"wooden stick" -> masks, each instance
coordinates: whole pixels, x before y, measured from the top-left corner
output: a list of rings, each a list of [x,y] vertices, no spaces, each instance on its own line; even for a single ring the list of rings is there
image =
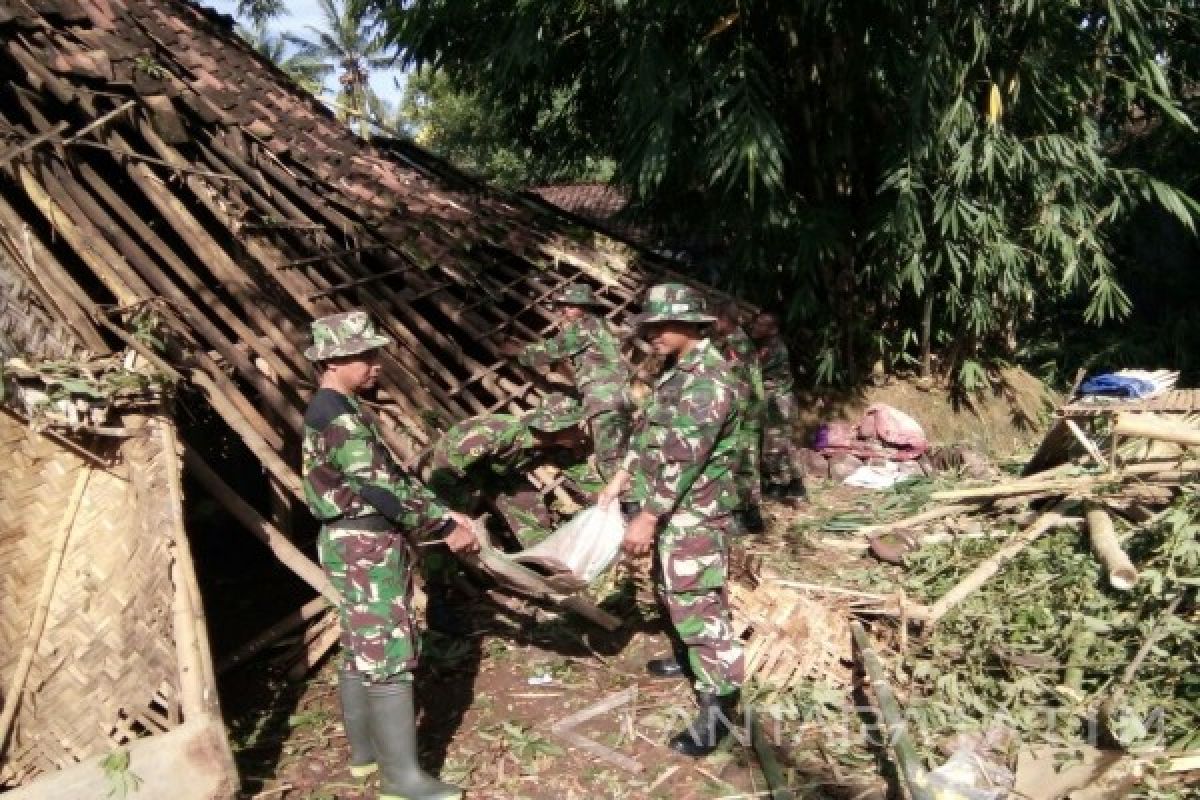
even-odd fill
[[[1176,480],[1181,481],[1200,469],[1200,461],[1192,460],[1180,462],[1149,462],[1126,465],[1114,474],[1096,474],[1049,480],[1032,478],[1009,482],[992,486],[934,492],[930,497],[935,500],[956,500],[992,498],[1041,493],[1064,493],[1111,483],[1137,476],[1147,476],[1153,479]]]
[[[183,505],[179,441],[176,436],[174,421],[164,416],[159,416],[151,423],[157,427],[167,473],[166,478],[169,496],[168,507],[171,532],[175,550],[175,577],[180,578],[187,593],[188,609],[186,633],[194,638],[195,646],[191,660],[198,663],[197,673],[200,678],[201,692],[191,705],[183,703],[184,714],[219,714],[218,691],[203,599],[199,587],[188,537],[182,517]]]
[[[69,145],[74,143],[78,140],[113,120],[125,112],[135,107],[138,103],[134,100],[129,100],[110,111],[105,113],[91,122],[85,125],[73,134],[65,139],[60,143],[64,145]]]
[[[193,447],[186,445],[184,453],[185,464],[191,472],[220,503],[251,533],[268,547],[280,562],[334,605],[340,603],[340,596],[320,566],[312,561],[256,510],[243,499],[210,467]]]
[[[833,587],[776,578],[769,578],[771,582],[784,587],[821,593],[830,593],[882,602],[893,599],[887,596],[852,590],[839,587]]]
[[[185,165],[177,164],[127,149],[88,140],[79,140],[72,143],[74,145],[107,151],[123,158],[149,163],[169,168],[176,171],[195,175],[207,178],[243,182],[238,176],[198,169]]]
[[[1067,418],[1064,421],[1067,428],[1090,456],[1100,467],[1107,470],[1110,466],[1109,462],[1103,455],[1096,444],[1085,434],[1078,424],[1072,419]]]
[[[54,138],[68,127],[68,123],[60,122],[54,127],[30,138],[23,142],[11,147],[0,154],[0,164],[5,164],[25,152],[34,148],[45,141]]]
[[[7,691],[3,710],[0,714],[0,756],[5,752],[9,735],[17,713],[27,677],[42,634],[70,535],[92,472],[91,467],[85,466],[80,468],[74,487],[62,516],[47,559],[40,591],[21,652]]]
[[[301,680],[310,669],[314,666],[340,641],[341,635],[340,623],[335,614],[316,624],[323,627],[318,637],[306,644],[300,659],[288,669],[287,675],[289,679],[296,681]]]
[[[1115,433],[1124,436],[1133,436],[1170,442],[1187,446],[1200,446],[1200,429],[1192,426],[1167,421],[1146,415],[1127,413],[1118,413],[1113,429]]]
[[[961,503],[942,506],[924,511],[914,515],[894,521],[869,525],[858,528],[855,533],[864,535],[881,533],[897,529],[911,528],[935,520],[961,513],[977,510],[979,503]]]
[[[1071,504],[1071,500],[1062,500],[1048,512],[1040,516],[1035,523],[1012,539],[1000,550],[981,564],[931,606],[915,606],[911,609],[912,617],[920,620],[930,629],[937,621],[998,572],[1001,567],[1017,555],[1027,546],[1048,531],[1060,525],[1066,508]]]
[[[383,243],[346,249],[339,251],[288,261],[273,265],[274,269],[279,270],[290,269],[301,266],[317,263],[331,259],[337,259],[366,252],[385,249],[389,246]]]
[[[318,596],[300,608],[281,619],[223,658],[217,666],[217,673],[221,674],[241,664],[257,655],[291,632],[302,626],[308,621],[326,612],[330,607],[329,601],[323,596]]]
[[[871,646],[862,624],[852,620],[850,624],[852,634],[859,651],[865,671],[870,681],[887,734],[887,740],[899,766],[901,774],[913,800],[932,800],[927,773],[908,732],[904,714],[886,677],[886,673],[881,662]]]
[[[1088,504],[1086,515],[1088,532],[1092,551],[1106,571],[1110,585],[1120,591],[1127,591],[1133,588],[1139,579],[1138,571],[1120,545],[1116,536],[1113,520],[1104,507],[1094,504]]]
[[[303,492],[297,472],[285,463],[277,451],[267,444],[245,417],[237,411],[207,374],[195,369],[192,373],[192,382],[203,390],[212,407],[243,440],[246,445],[268,471],[299,500],[303,501]]]

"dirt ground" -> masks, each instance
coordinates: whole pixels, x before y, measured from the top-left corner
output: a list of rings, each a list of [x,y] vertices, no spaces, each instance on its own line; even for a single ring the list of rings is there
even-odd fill
[[[711,757],[697,761],[675,755],[665,744],[695,707],[684,682],[654,680],[643,671],[647,659],[667,652],[667,641],[648,595],[615,578],[603,605],[627,621],[620,631],[610,635],[583,621],[517,602],[505,609],[480,600],[465,611],[475,632],[457,639],[428,634],[417,689],[423,766],[467,788],[470,798],[672,798],[684,800],[769,797],[755,755],[745,742],[732,741]],[[348,776],[346,744],[338,710],[334,669],[328,661],[305,683],[288,682],[267,662],[243,667],[228,678],[223,697],[246,797],[291,800],[364,800],[377,796],[374,782],[359,786]],[[871,402],[888,402],[916,416],[939,445],[965,441],[997,458],[1028,447],[1036,434],[1018,423],[1002,393],[970,410],[937,392],[924,392],[907,383],[895,383],[851,397],[809,399],[802,425],[838,415],[853,420]],[[856,490],[826,484],[810,486],[811,506],[798,512],[772,503],[767,505],[768,533],[739,538],[735,549],[758,556],[785,575],[807,581],[860,565],[878,572],[880,565],[852,552],[814,550],[801,545],[794,535],[796,524],[814,516],[869,507],[871,498]],[[865,749],[860,770],[840,767],[816,740],[799,738],[775,750],[800,796],[883,798],[888,787],[877,771],[882,757]],[[606,702],[611,707],[573,729],[597,745],[620,754],[614,760],[553,733],[553,723]]]
[[[604,605],[627,620],[622,630],[610,635],[584,621],[519,603],[509,610],[481,601],[468,610],[477,631],[459,640],[427,634],[417,693],[422,761],[426,768],[469,788],[469,797],[482,799],[649,798],[689,800],[767,797],[765,779],[748,744],[731,740],[722,751],[700,762],[675,755],[665,744],[695,709],[691,692],[685,682],[653,679],[643,671],[646,660],[667,653],[667,642],[648,596],[628,587],[611,595]],[[247,797],[293,800],[364,800],[375,797],[375,784],[355,785],[347,770],[348,753],[338,711],[334,668],[326,662],[308,682],[291,684],[264,665],[242,670],[241,708],[226,707]],[[880,782],[872,776],[835,776],[824,763],[809,763],[781,748],[784,765],[798,768],[801,782],[814,788],[823,784],[829,797],[879,796]],[[633,768],[595,755],[550,731],[555,722],[613,698],[617,706],[581,723],[575,731],[637,763]],[[736,546],[763,557],[789,547],[788,528],[805,514],[773,505],[768,511],[769,533],[741,539]],[[825,511],[831,502],[849,505],[843,489],[816,488],[813,507]],[[801,561],[812,559],[811,576],[829,568],[829,554],[795,554]],[[787,574],[805,575],[790,563]],[[843,562],[857,557],[838,554]]]

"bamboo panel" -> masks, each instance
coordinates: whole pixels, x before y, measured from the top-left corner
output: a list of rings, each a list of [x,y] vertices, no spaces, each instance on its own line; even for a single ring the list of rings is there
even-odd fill
[[[746,677],[765,687],[782,690],[807,680],[822,679],[841,685],[849,684],[851,675],[844,665],[853,656],[848,614],[845,606],[826,598],[819,598],[765,582],[753,588],[739,581],[730,581],[729,589],[735,635],[744,640],[745,647]]]
[[[76,352],[79,348],[76,337],[70,328],[49,312],[38,299],[34,291],[22,277],[15,266],[9,262],[7,251],[0,247],[0,360],[20,354],[34,354],[45,359],[63,359]]]
[[[1103,416],[1125,411],[1139,412],[1190,413],[1200,412],[1200,389],[1175,389],[1157,397],[1145,400],[1120,400],[1102,403],[1077,401],[1063,406],[1058,413],[1062,416],[1074,417]]]
[[[179,468],[173,454],[165,453],[158,437],[140,436],[109,445],[118,468],[93,472],[77,514],[5,758],[0,768],[0,786],[24,785],[39,776],[93,758],[135,738],[168,730],[180,723],[180,670],[171,613],[175,590],[170,570],[174,556],[171,531],[163,522],[171,496],[167,489],[166,471]],[[67,491],[85,465],[77,455],[27,428],[21,420],[7,412],[0,414],[0,558],[6,566],[0,577],[0,684],[9,680],[30,618],[51,537]],[[126,428],[139,426],[133,418],[124,421]]]

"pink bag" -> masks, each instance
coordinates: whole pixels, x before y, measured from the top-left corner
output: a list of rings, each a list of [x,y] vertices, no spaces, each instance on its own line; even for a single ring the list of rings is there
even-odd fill
[[[865,438],[877,438],[883,443],[905,451],[903,458],[916,458],[928,450],[930,445],[919,423],[910,416],[886,404],[878,403],[869,407],[858,427],[859,435]]]

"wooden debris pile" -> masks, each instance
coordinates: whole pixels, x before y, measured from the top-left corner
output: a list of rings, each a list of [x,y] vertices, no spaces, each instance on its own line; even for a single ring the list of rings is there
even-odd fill
[[[905,724],[910,735],[891,743],[899,769],[914,796],[926,796],[933,768],[951,754],[938,748],[955,732],[1002,729],[1013,733],[1013,750],[973,753],[1015,773],[1025,792],[1039,759],[1063,759],[1063,752],[1098,752],[1094,761],[1128,778],[1111,797],[1149,780],[1165,791],[1188,784],[1200,762],[1200,680],[1193,667],[1200,656],[1200,612],[1194,587],[1200,584],[1200,420],[1195,413],[1200,393],[1183,389],[1143,403],[1065,405],[1024,475],[1004,482],[931,491],[930,505],[898,521],[861,527],[850,544],[865,549],[867,538],[903,534],[915,541],[900,575],[883,566],[859,570],[853,582],[871,591],[900,590],[910,601],[888,611],[900,624],[873,644],[857,629],[855,637],[885,720]]]

